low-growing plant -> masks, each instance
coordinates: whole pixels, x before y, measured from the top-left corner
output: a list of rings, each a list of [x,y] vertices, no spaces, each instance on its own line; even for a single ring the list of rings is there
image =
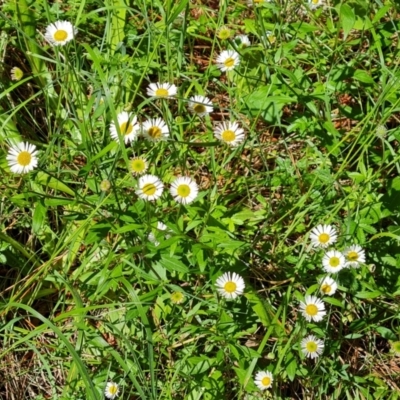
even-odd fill
[[[400,208],[399,101],[398,57],[399,5],[391,1],[292,0],[154,1],[95,0],[54,2],[24,0],[4,1],[1,7],[0,134],[1,199],[0,226],[0,319],[0,394],[3,399],[198,399],[398,399],[399,391]]]

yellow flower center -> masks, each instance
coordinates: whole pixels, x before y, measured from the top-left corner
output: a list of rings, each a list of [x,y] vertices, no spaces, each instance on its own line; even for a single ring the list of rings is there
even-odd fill
[[[227,293],[234,293],[236,290],[237,286],[235,282],[230,281],[226,283],[225,282],[224,289]]]
[[[318,311],[318,310],[317,306],[313,304],[310,304],[306,306],[305,311],[307,315],[313,316],[317,315]]]
[[[307,351],[311,353],[313,353],[317,351],[317,344],[315,342],[311,341],[309,342],[307,342],[306,347]]]
[[[319,235],[318,239],[320,243],[326,244],[330,239],[330,235],[326,233],[323,233]]]
[[[224,63],[225,67],[229,68],[233,67],[235,63],[235,59],[231,57],[230,57],[228,58],[224,61]]]
[[[184,295],[180,292],[175,292],[171,294],[171,301],[176,304],[178,304],[182,302],[184,298]]]
[[[314,4],[318,4],[320,0],[312,0],[313,5]]]
[[[127,122],[123,122],[120,126],[120,130],[123,135],[129,135],[131,133],[133,129],[132,124],[130,124]]]
[[[395,341],[397,342],[392,342],[392,346],[393,350],[397,353],[400,353],[400,341]]]
[[[222,139],[226,142],[233,142],[236,138],[236,133],[231,130],[224,130],[221,135]]]
[[[31,163],[32,158],[31,154],[27,151],[22,151],[18,154],[17,159],[17,161],[19,165],[26,167],[27,166]]]
[[[349,261],[358,261],[359,255],[356,251],[350,251],[349,253],[348,251],[347,257]]]
[[[110,189],[111,185],[111,184],[109,180],[105,180],[101,181],[100,185],[100,189],[103,191],[108,191]]]
[[[58,29],[54,34],[54,40],[58,42],[65,41],[68,37],[68,33],[64,30]]]
[[[332,287],[331,286],[327,284],[323,284],[321,288],[321,291],[326,294],[328,294],[332,291]]]
[[[118,390],[118,386],[116,385],[111,385],[108,390],[109,392],[109,394],[113,395],[117,394]]]
[[[159,97],[167,97],[168,95],[169,94],[167,89],[163,88],[159,88],[155,91],[155,95]]]
[[[207,112],[206,111],[206,107],[204,105],[200,104],[196,104],[193,106],[193,110],[197,113],[199,114]]]
[[[228,39],[231,35],[231,31],[227,28],[221,28],[218,33],[219,40],[220,39],[224,40]]]
[[[334,256],[335,257],[331,257],[329,261],[329,265],[332,267],[338,267],[340,264],[340,260],[339,258]]]
[[[185,198],[189,196],[191,192],[190,186],[186,184],[182,184],[178,186],[177,191],[178,195],[181,197]]]
[[[149,183],[144,185],[142,190],[144,195],[150,196],[154,195],[157,189],[155,185],[151,183]]]
[[[131,162],[130,166],[132,171],[138,173],[144,172],[146,168],[146,163],[141,159],[132,159]]]
[[[265,376],[261,381],[262,385],[265,386],[269,386],[271,383],[271,378],[267,376]]]
[[[18,81],[22,79],[24,74],[23,75],[23,71],[19,68],[17,67],[13,67],[11,71],[11,78],[14,80]]]
[[[155,126],[153,126],[148,129],[148,135],[154,139],[159,139],[162,135],[162,131],[159,127]]]

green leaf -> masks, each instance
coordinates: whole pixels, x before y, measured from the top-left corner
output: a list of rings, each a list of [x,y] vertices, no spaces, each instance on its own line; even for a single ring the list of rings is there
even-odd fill
[[[59,198],[46,198],[44,201],[45,206],[47,207],[51,207],[64,205],[73,204],[75,203],[75,199]]]
[[[328,297],[324,297],[324,302],[341,308],[344,308],[344,306],[341,301],[335,298]]]
[[[101,336],[97,336],[90,340],[89,343],[90,344],[98,348],[103,349],[109,348],[110,346],[106,340],[102,337]]]
[[[374,24],[379,22],[381,18],[385,17],[386,13],[392,8],[392,5],[389,3],[382,7],[378,7],[378,8],[375,15],[374,16],[372,21]]]
[[[357,319],[350,324],[349,329],[352,331],[359,331],[365,328],[368,324],[368,322],[364,320],[360,319]]]
[[[354,26],[355,22],[355,14],[353,10],[350,6],[346,4],[342,4],[340,7],[340,15],[339,15],[343,30],[344,34],[345,39],[346,38],[351,30]]]
[[[51,176],[44,172],[41,171],[37,173],[36,178],[36,182],[42,185],[68,194],[72,196],[74,196],[74,191],[72,190],[66,185],[61,181]]]
[[[396,177],[392,180],[389,180],[390,188],[390,190],[400,191],[400,177]]]
[[[368,224],[364,223],[360,223],[359,226],[361,228],[366,232],[372,234],[376,234],[377,231],[376,230],[374,227]]]
[[[264,327],[269,327],[271,323],[271,320],[270,315],[273,315],[273,311],[271,311],[270,306],[267,302],[263,301],[256,292],[250,291],[248,291],[245,295],[248,300],[251,304],[251,306],[253,310],[260,320]]]
[[[289,380],[293,382],[294,379],[296,374],[297,369],[297,365],[296,358],[291,354],[293,353],[289,353],[289,356],[286,358],[289,358],[289,360],[286,367],[286,371],[288,375]]]
[[[253,380],[246,380],[247,371],[241,368],[233,367],[233,371],[234,370],[241,385],[245,385],[246,383],[246,389],[247,389],[251,388],[255,390],[256,388],[254,384]]]
[[[46,213],[47,209],[45,205],[44,205],[42,201],[36,202],[36,206],[34,212],[33,211],[32,229],[35,234],[39,233],[42,227],[46,217]]]
[[[262,86],[246,97],[244,101],[246,105],[251,111],[255,115],[260,115],[267,121],[273,121],[277,119],[281,112],[284,106],[290,103],[296,102],[296,99],[285,95],[277,95],[272,88],[272,86],[266,85]]]
[[[102,157],[112,150],[118,147],[118,145],[116,141],[113,141],[108,145],[92,158],[88,162],[88,164],[92,164],[94,161]]]
[[[30,196],[26,193],[20,193],[10,197],[10,201],[15,204],[19,207],[26,207],[30,205]]]
[[[204,355],[200,356],[191,357],[188,359],[189,363],[193,366],[190,371],[190,375],[202,374],[203,373],[207,371],[211,368],[213,364],[215,359],[211,358],[207,356]]]
[[[245,33],[251,33],[255,35],[258,35],[258,33],[255,20],[253,19],[244,19],[244,27]]]
[[[144,226],[141,224],[127,224],[129,225],[125,225],[113,231],[115,232],[113,233],[120,234],[132,231],[136,231]]]
[[[363,334],[359,333],[353,333],[349,334],[345,336],[344,337],[344,338],[349,339],[358,339],[364,336]]]
[[[7,141],[9,144],[14,145],[22,141],[21,136],[14,122],[11,118],[1,106],[0,108],[0,143]]]
[[[125,35],[124,30],[126,18],[126,6],[124,0],[112,0],[112,12],[111,29],[107,30],[109,34],[107,39],[111,50],[111,54],[114,54],[118,44],[123,41]]]
[[[389,329],[385,327],[381,326],[376,328],[377,332],[384,338],[388,340],[397,340],[397,336]]]
[[[189,268],[184,264],[175,256],[176,257],[172,257],[165,255],[164,254],[161,258],[160,263],[161,265],[171,272],[177,272],[187,273],[189,272]]]
[[[383,294],[378,290],[374,290],[376,291],[364,291],[360,292],[355,295],[357,298],[364,299],[372,299],[380,296]]]
[[[188,1],[189,0],[182,0],[176,3],[176,7],[173,11],[168,18],[167,24],[173,23],[182,11],[186,8]]]
[[[219,243],[217,247],[224,250],[224,252],[231,253],[236,250],[244,246],[246,244],[245,243],[240,241],[234,240],[229,240]]]
[[[375,81],[374,80],[366,71],[358,69],[354,73],[353,78],[357,80],[366,84],[374,84]]]
[[[291,24],[291,25],[296,32],[309,33],[314,32],[319,30],[319,27],[314,25],[309,24],[302,21],[300,22],[296,22]]]

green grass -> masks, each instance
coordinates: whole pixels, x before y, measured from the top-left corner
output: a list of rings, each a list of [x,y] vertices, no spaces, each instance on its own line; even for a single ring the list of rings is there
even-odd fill
[[[0,277],[0,395],[2,399],[102,399],[107,381],[119,383],[121,399],[377,399],[399,399],[399,360],[391,346],[399,340],[400,248],[400,158],[398,42],[399,6],[395,1],[329,0],[325,6],[311,10],[306,1],[278,0],[249,8],[246,1],[137,0],[128,4],[123,0],[46,2],[5,0],[0,8]],[[332,247],[340,251],[355,243],[366,251],[366,262],[358,268],[346,268],[332,276],[340,285],[334,296],[321,296],[319,280],[327,275],[322,268],[323,251],[311,247],[309,232],[320,223],[334,225],[340,235]],[[154,143],[142,138],[124,146],[111,139],[109,129],[121,111],[131,111],[140,121],[161,116],[171,132],[167,141]],[[139,179],[130,172],[129,163],[134,156],[146,157],[150,172],[162,180],[166,189],[160,199],[150,202],[139,199],[135,192]],[[13,174],[6,159],[10,147],[22,141],[34,144],[39,152],[37,168],[26,174]],[[188,206],[175,203],[168,190],[176,176],[189,176],[199,184],[199,196]],[[70,21],[78,30],[76,38],[64,46],[51,47],[43,36],[48,25],[59,20]],[[226,271],[241,274],[246,285],[244,294],[229,302],[219,295],[214,282]],[[238,121],[245,131],[245,142],[233,148],[219,141],[212,132],[217,121]],[[321,322],[307,322],[300,312],[300,304],[310,293],[323,299],[327,313]],[[149,99],[145,90],[151,82],[173,82],[178,88],[176,99]],[[196,94],[211,98],[215,111],[201,119],[188,110],[188,100]],[[300,343],[309,333],[324,341],[324,352],[315,361],[304,357]],[[241,65],[226,73],[219,70],[214,62],[222,50],[237,50]],[[253,381],[258,371],[273,372],[273,387],[261,392]],[[242,47],[234,38],[238,34],[248,34],[252,46]],[[11,68],[22,68],[25,77],[18,81],[11,80]],[[219,39],[220,28],[226,26],[233,32],[229,39]],[[177,291],[184,295],[184,302],[175,305],[170,296]],[[109,180],[110,190],[101,191],[101,181]],[[167,225],[167,231],[156,230],[158,220]],[[151,232],[158,244],[147,238]]]

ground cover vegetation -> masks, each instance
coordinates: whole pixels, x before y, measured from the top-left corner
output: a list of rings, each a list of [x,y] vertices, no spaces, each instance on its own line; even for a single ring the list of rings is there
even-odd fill
[[[400,336],[399,315],[400,276],[400,194],[399,5],[396,1],[364,0],[257,0],[106,0],[60,1],[4,0],[0,12],[0,191],[0,395],[2,399],[261,399],[399,399]]]

